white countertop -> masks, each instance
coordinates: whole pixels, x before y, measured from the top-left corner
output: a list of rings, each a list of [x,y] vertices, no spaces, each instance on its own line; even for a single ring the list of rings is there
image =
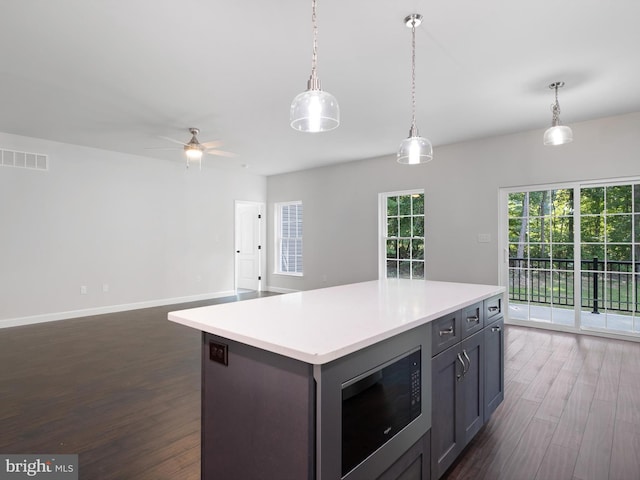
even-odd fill
[[[415,280],[387,279],[259,298],[172,312],[168,314],[169,320],[203,331],[312,364],[324,364],[484,299],[504,292],[506,288],[498,286]]]

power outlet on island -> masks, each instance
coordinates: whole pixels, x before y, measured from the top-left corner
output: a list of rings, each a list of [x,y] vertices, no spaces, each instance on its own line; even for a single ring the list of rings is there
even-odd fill
[[[228,366],[228,345],[211,341],[209,342],[210,354],[210,360],[219,363],[223,365]]]

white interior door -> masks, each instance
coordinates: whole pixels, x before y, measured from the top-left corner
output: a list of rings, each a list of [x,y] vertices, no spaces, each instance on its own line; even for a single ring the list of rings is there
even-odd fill
[[[264,205],[260,203],[237,201],[235,214],[236,236],[236,289],[261,290],[263,246],[261,242],[263,237],[263,213]]]

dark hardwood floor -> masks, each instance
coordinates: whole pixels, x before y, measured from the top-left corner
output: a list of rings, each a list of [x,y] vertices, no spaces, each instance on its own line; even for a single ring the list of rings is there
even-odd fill
[[[200,479],[200,333],[167,320],[167,312],[174,310],[256,297],[257,293],[244,293],[236,296],[202,302],[144,309],[33,325],[0,329],[0,453],[79,454],[79,477],[84,480],[134,479],[139,480]]]
[[[167,311],[251,297],[251,293],[214,301],[161,307],[19,327],[0,329],[0,453],[79,453],[81,480],[135,479],[139,480],[200,479],[200,333],[166,320]],[[640,480],[640,343],[506,326],[506,399],[443,479]]]

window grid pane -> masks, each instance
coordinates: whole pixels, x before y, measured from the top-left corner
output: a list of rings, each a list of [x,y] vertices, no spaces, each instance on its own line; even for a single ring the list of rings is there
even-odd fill
[[[386,217],[384,225],[386,230],[384,240],[385,244],[386,278],[395,278],[424,279],[425,270],[424,259],[424,193],[419,192],[400,195],[390,195],[386,197]]]

